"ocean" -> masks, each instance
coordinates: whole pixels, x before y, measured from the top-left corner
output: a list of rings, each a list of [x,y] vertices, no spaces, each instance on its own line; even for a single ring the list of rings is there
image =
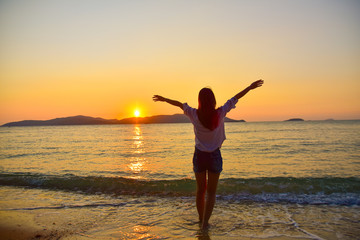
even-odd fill
[[[226,139],[221,149],[224,163],[218,187],[216,204],[210,221],[211,227],[207,232],[200,231],[195,204],[196,183],[192,168],[192,157],[194,150],[194,137],[192,124],[94,125],[88,126],[6,127],[0,128],[0,218],[15,213],[30,214],[37,225],[52,232],[53,239],[293,239],[360,239],[360,120],[340,121],[268,122],[225,123]]]

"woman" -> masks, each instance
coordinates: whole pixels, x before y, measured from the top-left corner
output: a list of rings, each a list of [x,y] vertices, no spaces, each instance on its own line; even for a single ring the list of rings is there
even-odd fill
[[[216,100],[211,88],[204,88],[200,90],[198,100],[198,109],[191,108],[187,103],[182,103],[178,101],[165,98],[158,95],[153,96],[153,101],[162,101],[181,108],[190,119],[194,127],[195,139],[195,150],[193,158],[193,171],[194,169],[197,184],[196,201],[197,210],[199,215],[199,219],[202,224],[202,229],[208,228],[209,224],[208,222],[212,213],[216,198],[216,191],[219,177],[222,170],[222,159],[220,149],[222,144],[225,139],[224,123],[224,119],[227,113],[235,106],[239,99],[253,89],[262,86],[264,80],[258,80],[226,102],[223,106],[216,109]],[[204,199],[207,192],[206,202]]]

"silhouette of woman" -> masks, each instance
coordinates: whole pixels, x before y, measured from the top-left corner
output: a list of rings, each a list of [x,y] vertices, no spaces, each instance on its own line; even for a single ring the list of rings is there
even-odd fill
[[[195,139],[195,151],[193,157],[193,171],[194,169],[197,184],[196,199],[196,204],[200,222],[202,223],[202,229],[208,228],[210,219],[216,199],[216,191],[219,178],[222,168],[222,158],[220,150],[222,144],[225,139],[224,122],[224,118],[229,111],[234,108],[239,99],[250,91],[263,85],[264,81],[260,79],[254,82],[249,86],[237,94],[229,100],[222,106],[216,109],[216,100],[213,91],[209,88],[204,88],[200,90],[198,98],[198,109],[194,109],[186,103],[182,103],[178,101],[169,99],[158,95],[153,96],[153,101],[158,101],[165,102],[183,109],[185,115],[189,117],[194,127]]]

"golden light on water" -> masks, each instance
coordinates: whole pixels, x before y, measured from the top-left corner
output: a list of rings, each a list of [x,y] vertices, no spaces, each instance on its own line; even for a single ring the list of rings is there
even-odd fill
[[[139,235],[137,239],[142,239],[149,238],[152,236],[149,233],[149,231],[152,229],[148,226],[144,226],[136,225],[137,226],[133,226],[133,232]]]
[[[132,152],[136,154],[143,153],[144,153],[143,144],[143,139],[141,129],[139,126],[135,126],[134,128],[133,145],[134,151]]]
[[[132,154],[135,156],[131,158],[129,165],[128,163],[128,170],[129,168],[134,175],[138,174],[145,170],[146,170],[146,158],[142,156],[145,151],[143,145],[143,138],[141,129],[139,125],[134,126],[133,134],[133,138],[132,136],[133,141],[132,148]]]
[[[144,168],[144,163],[140,161],[142,160],[138,158],[137,158],[133,160],[136,160],[128,165],[130,166],[128,166],[131,171],[135,174],[140,173]]]

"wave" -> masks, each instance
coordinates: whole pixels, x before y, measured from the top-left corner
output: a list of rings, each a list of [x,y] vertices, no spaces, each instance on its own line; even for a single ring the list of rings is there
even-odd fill
[[[312,204],[326,204],[345,205],[350,206],[355,205],[360,206],[360,178],[353,177],[345,178],[334,177],[314,178],[274,177],[267,178],[252,178],[248,179],[236,178],[220,179],[217,192],[219,200],[232,201],[249,201],[274,203],[278,202],[283,203]],[[10,186],[34,188],[75,192],[90,194],[130,195],[139,196],[145,195],[150,196],[176,197],[177,196],[194,196],[196,189],[196,180],[188,179],[164,180],[140,180],[117,177],[87,176],[78,176],[70,174],[66,175],[49,175],[29,173],[0,173],[0,186]]]

